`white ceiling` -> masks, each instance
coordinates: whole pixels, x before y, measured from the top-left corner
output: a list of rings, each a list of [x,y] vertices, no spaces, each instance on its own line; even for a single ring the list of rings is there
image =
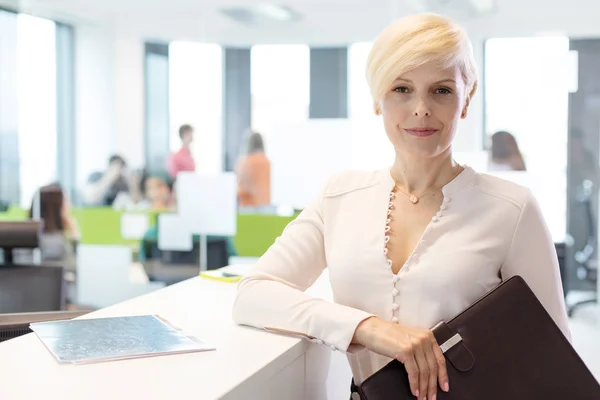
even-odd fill
[[[194,40],[234,45],[246,45],[256,43],[308,43],[316,45],[333,45],[372,40],[383,28],[396,18],[415,11],[409,5],[411,0],[275,0],[273,4],[283,4],[292,8],[303,16],[301,21],[281,25],[273,24],[269,26],[246,26],[231,20],[219,12],[219,8],[228,5],[237,5],[265,3],[260,0],[0,0],[0,4],[18,2],[22,11],[75,24],[109,24],[120,32],[150,39],[165,40]],[[530,35],[542,32],[564,33],[579,36],[600,35],[600,5],[598,0],[495,0],[498,8],[493,15],[475,18],[459,15],[458,19],[477,37]],[[459,3],[466,0],[451,0]]]

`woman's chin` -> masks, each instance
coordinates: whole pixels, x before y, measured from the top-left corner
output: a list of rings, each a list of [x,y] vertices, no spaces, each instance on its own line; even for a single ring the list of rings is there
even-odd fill
[[[410,156],[420,158],[434,158],[438,156],[443,153],[443,149],[441,149],[437,142],[433,141],[429,143],[413,143],[405,147],[405,150],[402,152],[408,153]]]

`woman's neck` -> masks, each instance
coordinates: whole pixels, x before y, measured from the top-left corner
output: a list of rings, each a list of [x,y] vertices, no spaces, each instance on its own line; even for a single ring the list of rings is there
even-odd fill
[[[458,174],[460,167],[453,159],[451,150],[449,149],[435,158],[429,158],[415,157],[397,152],[394,164],[391,168],[391,174],[397,185],[403,188],[406,192],[411,193],[419,194],[435,188],[440,188],[449,182]]]

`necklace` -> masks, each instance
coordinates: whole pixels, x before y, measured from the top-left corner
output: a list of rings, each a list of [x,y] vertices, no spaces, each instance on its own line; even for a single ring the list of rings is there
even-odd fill
[[[411,202],[411,203],[416,205],[423,196],[441,189],[442,188],[449,182],[453,180],[458,176],[461,171],[461,168],[459,164],[457,171],[449,181],[445,184],[431,190],[425,192],[418,196],[414,194],[411,194],[407,192],[402,189],[396,184],[393,186],[397,189],[407,197]]]

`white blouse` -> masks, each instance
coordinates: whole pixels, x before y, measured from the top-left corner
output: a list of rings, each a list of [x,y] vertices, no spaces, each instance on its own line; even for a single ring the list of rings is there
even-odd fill
[[[320,196],[298,216],[260,259],[250,275],[241,280],[232,318],[239,324],[301,335],[310,340],[347,353],[355,380],[358,384],[388,363],[390,359],[350,344],[358,323],[373,315],[388,321],[409,326],[429,328],[456,315],[505,279],[518,274],[523,277],[565,335],[570,338],[555,248],[537,202],[528,188],[466,168],[442,189],[444,199],[441,207],[424,232],[421,240],[398,274],[393,274],[386,247],[389,216],[394,200],[394,182],[388,170],[372,172],[346,172],[330,178]],[[303,293],[317,280],[324,268],[328,268],[335,304]]]

